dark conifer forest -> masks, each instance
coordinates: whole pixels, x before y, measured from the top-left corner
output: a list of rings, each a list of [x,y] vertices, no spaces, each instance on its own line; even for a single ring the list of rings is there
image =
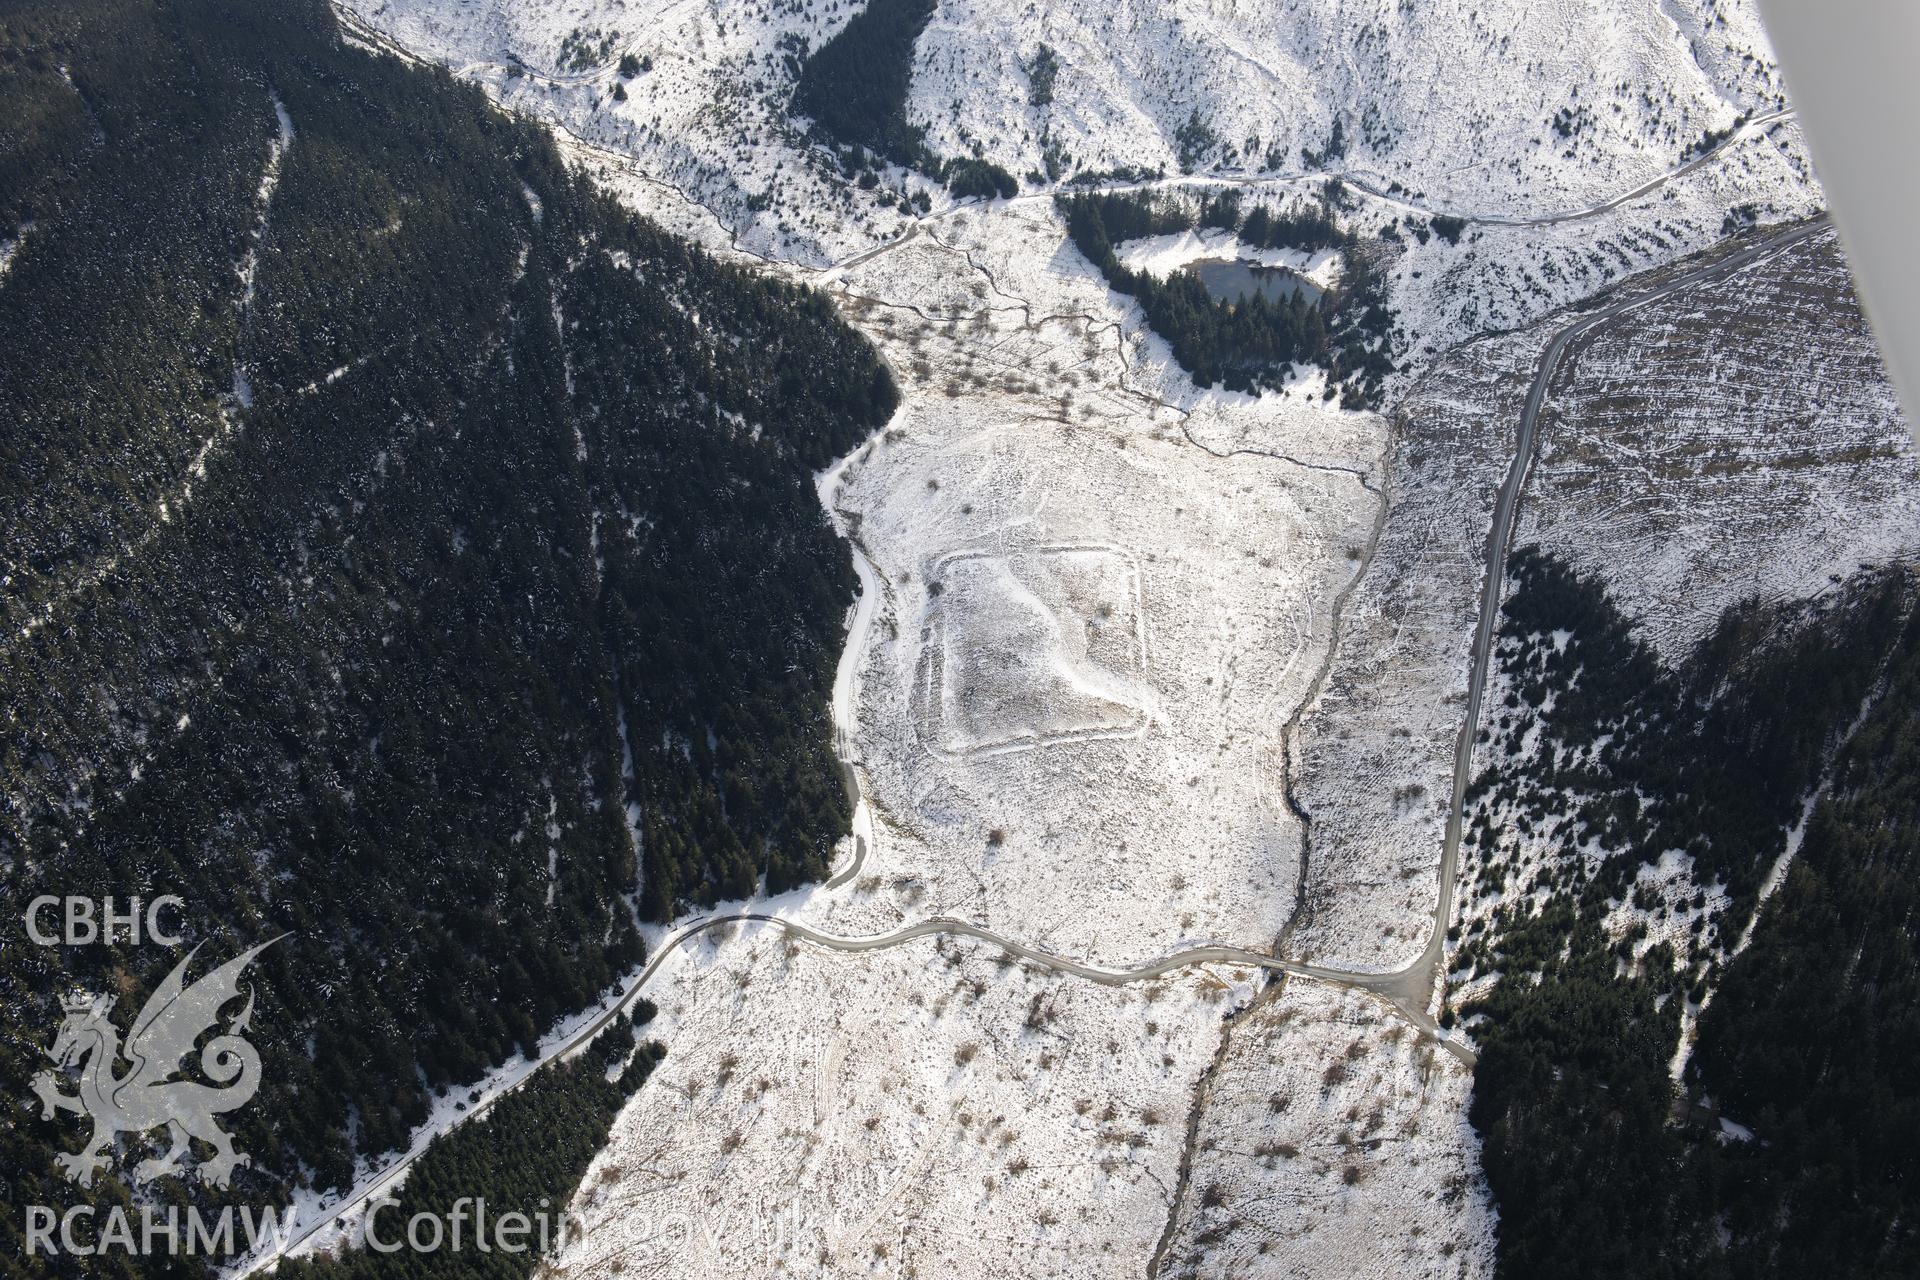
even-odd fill
[[[554,1249],[577,1240],[578,1222],[567,1220],[566,1209],[589,1164],[606,1144],[609,1132],[624,1103],[644,1083],[666,1051],[658,1042],[637,1043],[633,1023],[621,1018],[578,1057],[544,1071],[481,1115],[434,1141],[413,1167],[393,1202],[374,1213],[366,1245],[337,1249],[332,1256],[298,1258],[281,1264],[275,1276],[287,1280],[521,1280],[536,1273],[543,1256],[542,1241]],[[425,1252],[402,1246],[414,1216],[424,1214],[449,1224],[464,1210],[465,1248]],[[515,1212],[531,1224],[526,1234],[501,1237],[498,1224]],[[614,1191],[626,1171],[609,1162],[595,1182]],[[484,1226],[474,1202],[485,1199]],[[488,1251],[473,1246],[476,1237],[489,1241]]]
[[[792,109],[810,118],[825,137],[840,144],[860,148],[904,167],[925,167],[928,157],[920,130],[908,124],[906,113],[915,44],[936,10],[936,0],[871,0],[839,31],[810,55],[801,66]]]
[[[865,185],[872,185],[882,162],[922,171],[960,198],[1006,198],[1018,193],[1018,180],[1003,167],[976,155],[944,159],[925,143],[924,129],[909,122],[906,115],[916,43],[936,10],[935,0],[870,0],[860,11],[800,64],[790,109],[811,121],[813,137],[837,149],[842,165]]]
[[[1911,570],[1866,571],[1817,603],[1736,606],[1681,667],[1668,669],[1634,634],[1600,584],[1529,548],[1517,553],[1498,657],[1515,691],[1488,735],[1511,745],[1531,729],[1541,734],[1540,758],[1482,773],[1470,795],[1468,843],[1486,849],[1494,836],[1487,800],[1505,798],[1510,821],[1573,820],[1557,839],[1601,852],[1540,883],[1482,853],[1475,892],[1507,891],[1490,930],[1464,939],[1457,970],[1499,972],[1491,994],[1456,1011],[1481,1049],[1470,1113],[1498,1213],[1498,1271],[1504,1277],[1900,1277],[1920,1270],[1915,1156],[1920,1130],[1911,1070],[1920,1056],[1915,847],[1920,828],[1920,615]],[[1693,857],[1697,882],[1723,885],[1730,905],[1679,949],[1602,928],[1612,906],[1633,897],[1636,870],[1672,849]],[[1761,911],[1746,950],[1735,946],[1802,805],[1825,782],[1788,875]],[[1677,1082],[1670,1074],[1688,1003],[1698,1011],[1697,1047]]]
[[[828,693],[855,576],[813,492],[813,473],[887,420],[896,394],[878,358],[816,295],[721,264],[621,209],[563,166],[544,132],[499,113],[472,87],[344,44],[323,0],[44,0],[0,12],[0,235],[21,240],[0,289],[0,864],[9,904],[42,894],[182,896],[187,940],[219,959],[289,931],[252,969],[264,1083],[234,1132],[253,1162],[218,1199],[263,1203],[299,1181],[342,1186],[358,1158],[401,1146],[435,1091],[473,1080],[606,991],[644,954],[635,922],[822,875],[848,814],[830,750]],[[157,946],[31,947],[16,910],[0,963],[0,1095],[25,1100],[71,983],[114,993],[122,1026],[179,954]],[[11,1203],[125,1200],[119,1169],[80,1193],[52,1169],[82,1131],[22,1104],[0,1129]],[[0,1220],[0,1273],[120,1275],[113,1260],[24,1263],[16,1214]]]

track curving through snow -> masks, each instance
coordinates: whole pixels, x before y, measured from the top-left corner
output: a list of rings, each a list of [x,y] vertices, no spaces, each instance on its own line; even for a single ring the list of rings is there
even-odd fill
[[[1295,173],[1184,175],[1082,186],[1059,184],[1034,189],[1006,199],[1007,204],[1051,203],[1058,195],[1198,188],[1280,189],[1338,182],[1376,202],[1419,217],[1452,217],[1473,225],[1508,228],[1549,227],[1598,217],[1638,200],[1715,161],[1743,143],[1797,116],[1794,107],[1781,107],[1746,118],[1715,144],[1621,193],[1583,207],[1538,214],[1485,213],[1439,208],[1391,190],[1393,184],[1378,174],[1360,170],[1307,170]],[[457,66],[415,53],[368,21],[346,0],[332,0],[331,6],[344,33],[362,45],[424,67],[442,68],[463,79],[490,70],[513,74],[557,88],[598,86],[617,75],[615,62],[576,72],[541,73],[523,65],[480,61]],[[555,120],[536,116],[576,151],[584,152],[643,181],[668,188],[689,206],[703,210],[727,236],[731,247],[775,268],[789,265],[740,244],[742,228],[685,189],[645,171],[632,156],[582,137]],[[958,198],[908,220],[900,234],[836,261],[817,263],[807,270],[819,274],[843,271],[884,255],[912,240],[923,228],[984,201],[980,197]],[[691,0],[682,0],[667,13],[687,8]],[[638,51],[638,42],[622,52]]]
[[[1523,228],[1553,226],[1597,217],[1633,202],[1715,160],[1724,151],[1795,116],[1793,108],[1782,108],[1749,118],[1721,140],[1695,156],[1625,192],[1589,206],[1560,212],[1534,215],[1513,215],[1453,212],[1433,209],[1392,193],[1376,181],[1377,176],[1351,170],[1337,175],[1341,180],[1379,202],[1425,217],[1451,216],[1476,225]]]
[[[1713,162],[1745,141],[1795,117],[1796,111],[1789,106],[1752,117],[1709,148],[1623,192],[1585,207],[1539,214],[1510,214],[1471,212],[1433,207],[1409,196],[1394,194],[1378,175],[1356,170],[1329,170],[1259,175],[1185,175],[1079,186],[1064,184],[1035,189],[1000,201],[1008,205],[1049,203],[1059,196],[1077,194],[1117,194],[1185,188],[1207,189],[1224,187],[1257,191],[1339,182],[1380,204],[1425,218],[1450,217],[1471,225],[1506,228],[1547,227],[1593,219],[1632,203]],[[969,196],[913,218],[899,235],[817,270],[825,272],[850,269],[885,254],[915,238],[923,227],[986,200]]]

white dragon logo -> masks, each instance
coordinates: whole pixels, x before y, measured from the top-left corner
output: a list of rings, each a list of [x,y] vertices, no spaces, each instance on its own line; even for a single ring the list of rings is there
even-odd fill
[[[212,1119],[247,1104],[259,1087],[261,1063],[257,1050],[238,1033],[247,1030],[255,1001],[249,988],[245,1007],[200,1051],[200,1068],[219,1088],[191,1080],[171,1080],[203,1032],[217,1024],[221,1007],[241,995],[238,979],[249,962],[279,937],[243,953],[188,986],[183,975],[199,949],[197,944],[150,996],[132,1025],[124,1049],[109,1016],[115,998],[79,992],[62,1000],[65,1019],[48,1054],[61,1071],[42,1070],[32,1080],[41,1102],[43,1119],[63,1110],[90,1117],[95,1128],[81,1152],[55,1156],[66,1176],[85,1188],[111,1161],[104,1153],[120,1132],[140,1134],[164,1125],[171,1131],[172,1147],[164,1156],[144,1160],[133,1172],[136,1184],[176,1174],[193,1138],[211,1145],[217,1154],[196,1166],[195,1175],[203,1182],[226,1188],[235,1167],[251,1165],[250,1157],[234,1150],[230,1137]],[[78,1068],[78,1095],[59,1093],[62,1075]],[[124,1074],[114,1075],[122,1056],[131,1065]]]

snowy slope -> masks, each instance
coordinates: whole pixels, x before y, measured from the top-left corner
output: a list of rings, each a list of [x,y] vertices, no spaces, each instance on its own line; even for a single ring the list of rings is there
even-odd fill
[[[651,0],[371,0],[370,25],[543,120],[632,206],[724,253],[827,289],[885,354],[907,397],[901,416],[825,486],[839,523],[873,565],[871,619],[852,658],[847,731],[870,812],[864,865],[849,882],[782,900],[778,911],[843,936],[954,916],[1063,954],[1117,966],[1212,940],[1353,968],[1393,969],[1426,943],[1491,503],[1546,327],[1525,327],[1619,279],[1712,245],[1735,209],[1767,222],[1810,215],[1822,201],[1757,23],[1744,0],[1253,0],[1166,4],[944,0],[918,45],[909,113],[937,152],[998,160],[1022,179],[1018,199],[959,206],[921,176],[893,171],[862,191],[787,116],[788,55],[832,36],[858,4],[740,7]],[[832,956],[751,928],[662,968],[669,1068],[632,1104],[576,1204],[591,1228],[569,1273],[1138,1275],[1156,1255],[1207,1274],[1482,1274],[1491,1268],[1491,1219],[1463,1109],[1469,1076],[1379,1000],[1298,980],[1226,1031],[1220,1018],[1256,998],[1250,973],[1194,969],[1142,988],[1094,989],[967,943]],[[1392,418],[1333,409],[1310,370],[1281,396],[1201,394],[1065,237],[1050,192],[1066,176],[1122,167],[1167,184],[1236,182],[1258,197],[1319,199],[1341,177],[1348,225],[1383,244],[1403,359]],[[1162,272],[1226,245],[1199,234],[1125,246],[1127,260]],[[1032,71],[1044,43],[1060,62],[1051,103],[1035,103]],[[1434,212],[1473,215],[1457,243],[1427,232]],[[1731,128],[1731,142],[1695,166],[1697,144]],[[1338,262],[1293,262],[1331,281]],[[623,52],[648,68],[622,81]]]
[[[1727,608],[1747,595],[1787,601],[1822,594],[1831,578],[1920,552],[1920,471],[1899,405],[1851,288],[1836,237],[1828,233],[1720,285],[1649,308],[1628,325],[1603,331],[1573,353],[1566,385],[1552,406],[1517,540],[1538,544],[1612,581],[1611,593],[1665,659],[1679,660]]]
[[[937,150],[960,154],[976,143],[1019,174],[1042,168],[1043,134],[1065,151],[1071,169],[1180,168],[1182,128],[1195,120],[1215,142],[1186,148],[1194,167],[1229,173],[1315,169],[1302,152],[1326,152],[1338,125],[1348,149],[1334,164],[1396,181],[1440,204],[1515,210],[1594,199],[1669,166],[1709,130],[1727,128],[1738,114],[1782,105],[1770,50],[1747,6],[1624,0],[1600,5],[1573,0],[1251,0],[1231,4],[1071,3],[1034,6],[1007,0],[945,0],[919,45],[911,119],[928,127]],[[1043,43],[1061,62],[1052,104],[1034,106],[1030,69]],[[1563,135],[1552,122],[1565,109],[1581,122]]]
[[[1118,168],[1223,175],[1343,173],[1441,212],[1539,216],[1590,206],[1672,170],[1712,133],[1785,106],[1773,60],[1748,3],[1711,0],[1464,0],[1127,4],[946,0],[918,42],[908,114],[940,155],[979,154],[1007,166],[1028,189]],[[358,15],[406,48],[485,84],[504,101],[639,160],[649,175],[708,207],[742,243],[760,252],[819,263],[866,247],[907,224],[895,196],[942,192],[897,170],[873,192],[854,188],[786,113],[794,79],[788,57],[830,38],[857,8],[849,3],[726,8],[683,0],[579,0],[552,6],[513,0],[366,0]],[[1740,200],[1765,202],[1810,184],[1808,175],[1775,165],[1742,183]],[[1033,69],[1044,45],[1058,60],[1051,101],[1036,105]],[[616,71],[622,53],[645,62],[645,73],[623,83]]]
[[[1058,227],[1046,210],[1017,205],[977,211],[831,276],[848,315],[878,342],[906,392],[901,414],[824,487],[839,521],[874,566],[876,601],[853,658],[851,746],[873,821],[864,861],[850,881],[777,903],[780,912],[837,935],[871,935],[935,917],[959,918],[1066,956],[1118,967],[1207,941],[1273,949],[1297,897],[1301,832],[1280,791],[1281,739],[1327,655],[1335,601],[1365,565],[1385,422],[1297,392],[1286,397],[1197,396],[1080,260],[1059,254]],[[752,927],[670,959],[656,991],[669,1063],[628,1109],[577,1201],[587,1238],[563,1260],[571,1274],[929,1274],[999,1277],[1138,1275],[1161,1243],[1187,1149],[1191,1099],[1218,1051],[1224,1016],[1253,998],[1254,972],[1212,965],[1114,989],[1048,973],[975,943],[927,940],[888,952],[835,956]],[[1416,1198],[1474,1159],[1462,1127],[1439,1114],[1431,1164],[1402,1170]],[[1409,1051],[1419,1038],[1373,1000],[1344,1015]]]

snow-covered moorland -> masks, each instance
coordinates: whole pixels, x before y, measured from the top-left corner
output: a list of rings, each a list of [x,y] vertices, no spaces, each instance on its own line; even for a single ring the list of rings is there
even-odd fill
[[[769,907],[829,934],[860,937],[949,916],[1073,959],[1124,967],[1200,942],[1226,942],[1349,970],[1390,971],[1418,957],[1429,936],[1493,500],[1553,313],[1630,274],[1678,260],[1745,224],[1811,215],[1821,201],[1751,6],[1719,0],[1463,0],[1157,5],[945,0],[918,43],[908,113],[936,153],[998,161],[1021,179],[1016,199],[967,203],[896,167],[864,189],[786,111],[797,59],[846,24],[857,4],[700,5],[654,0],[370,0],[360,30],[480,82],[506,106],[551,122],[565,149],[634,207],[725,255],[826,289],[886,356],[906,395],[897,420],[822,482],[832,518],[861,554],[866,585],[842,728],[862,789],[858,870]],[[1109,989],[968,941],[928,939],[847,956],[746,924],[676,952],[655,981],[669,1061],[630,1106],[575,1203],[589,1227],[563,1273],[1009,1275],[1487,1273],[1494,1227],[1463,1109],[1471,1075],[1381,1000],[1297,977],[1275,993],[1248,969],[1214,965]],[[1200,392],[1065,237],[1051,194],[1076,174],[1110,185],[1239,186],[1255,200],[1333,202],[1384,264],[1398,365],[1385,415],[1335,409],[1312,368],[1264,398]],[[1801,380],[1816,434],[1837,417],[1884,437],[1884,404],[1815,373]],[[1241,248],[1212,231],[1120,245],[1126,265],[1160,274]],[[1606,558],[1602,516],[1544,501],[1523,536],[1566,535]],[[1824,516],[1883,532],[1866,508],[1888,472],[1876,454],[1872,485],[1821,482]],[[1542,487],[1611,444],[1544,424]],[[1678,498],[1633,528],[1658,559],[1683,521]],[[1269,258],[1337,287],[1341,260]],[[1795,591],[1853,544],[1796,560]],[[1740,502],[1787,480],[1770,468]],[[1707,304],[1677,297],[1669,324]]]
[[[1920,526],[1920,472],[1897,400],[1849,283],[1836,238],[1829,232],[1721,284],[1650,306],[1629,323],[1602,330],[1576,350],[1543,424],[1538,460],[1517,542],[1539,544],[1609,578],[1617,600],[1665,657],[1676,658],[1729,606],[1747,594],[1794,600],[1823,592],[1831,578],[1914,551]]]
[[[1383,419],[1328,407],[1305,382],[1285,398],[1194,397],[1152,339],[1125,330],[1097,276],[1062,255],[1046,209],[979,210],[835,275],[832,286],[898,372],[908,397],[894,424],[855,455],[826,495],[844,529],[873,565],[879,596],[854,668],[852,744],[873,833],[860,872],[843,887],[797,898],[786,910],[827,933],[865,936],[931,917],[961,918],[1074,959],[1121,967],[1208,941],[1270,950],[1293,913],[1302,833],[1283,795],[1281,739],[1325,660],[1339,601],[1361,571],[1378,514]],[[575,1256],[593,1274],[616,1258],[667,1259],[669,1244],[635,1223],[761,1214],[775,1188],[810,1187],[809,1206],[859,1206],[854,1228],[780,1255],[803,1275],[880,1266],[986,1275],[1105,1275],[1136,1270],[1157,1246],[1185,1145],[1192,1092],[1217,1050],[1222,1016],[1252,996],[1248,971],[1209,966],[1111,992],[1028,968],[974,943],[927,943],[873,957],[830,956],[767,937],[670,962],[661,1033],[674,1045],[666,1081],[755,1073],[750,1106],[712,1107],[694,1084],[642,1092],[603,1161],[623,1169],[636,1158],[673,1177],[599,1184],[584,1197],[590,1240]],[[836,1073],[830,1108],[795,1083],[823,1061]],[[764,1063],[740,1035],[769,1046],[810,1045]],[[713,1265],[737,1265],[743,1241],[713,1254]],[[870,1187],[883,1160],[899,1167]]]

